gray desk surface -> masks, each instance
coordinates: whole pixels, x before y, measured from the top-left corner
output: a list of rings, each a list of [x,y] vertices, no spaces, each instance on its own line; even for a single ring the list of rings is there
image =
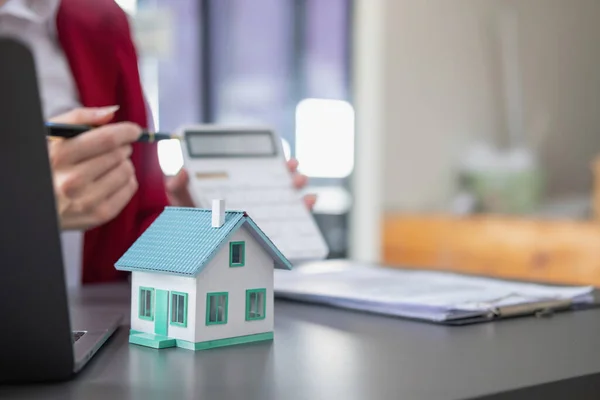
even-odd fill
[[[469,399],[600,399],[600,374],[600,351],[600,309],[566,313],[543,319],[528,318],[462,327],[446,327],[308,305],[277,301],[275,341],[195,352],[181,349],[156,350],[128,344],[128,326],[123,326],[76,379],[63,384],[0,389],[0,398],[89,399],[210,399],[283,400],[310,399],[361,399],[446,400]],[[129,286],[91,287],[75,298],[77,308],[92,312],[97,308],[118,310],[129,315]]]

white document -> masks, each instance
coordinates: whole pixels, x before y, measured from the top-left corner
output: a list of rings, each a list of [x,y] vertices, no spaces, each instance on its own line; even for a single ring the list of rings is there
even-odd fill
[[[182,149],[185,166],[190,176],[190,187],[192,196],[198,207],[210,208],[213,199],[224,199],[226,209],[246,211],[259,227],[292,263],[324,259],[329,251],[326,243],[310,212],[303,202],[302,195],[293,185],[292,177],[287,167],[280,139],[272,130],[264,128],[247,128],[204,125],[181,127],[179,134],[183,136]]]
[[[384,314],[441,322],[486,315],[496,309],[519,305],[536,304],[549,301],[568,301],[574,304],[593,301],[593,287],[560,287],[512,282],[440,272],[395,269],[356,264],[345,261],[330,261],[311,264],[292,271],[276,271],[274,288],[276,296],[327,304]]]

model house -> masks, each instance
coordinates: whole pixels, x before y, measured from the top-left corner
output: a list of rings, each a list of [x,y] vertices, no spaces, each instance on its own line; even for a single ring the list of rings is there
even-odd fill
[[[274,268],[291,269],[291,264],[246,213],[241,211],[225,211],[224,200],[215,200],[212,209],[167,207],[163,212],[116,263],[117,270],[132,271],[132,302],[130,343],[157,348],[175,347],[197,350],[272,339],[274,323],[273,308],[273,290]]]

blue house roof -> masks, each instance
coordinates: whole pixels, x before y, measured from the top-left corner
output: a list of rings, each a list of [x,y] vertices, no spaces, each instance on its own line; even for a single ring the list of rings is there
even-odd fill
[[[225,211],[225,223],[219,228],[212,228],[212,210],[206,209],[171,207],[166,207],[153,223],[115,264],[116,270],[156,272],[188,276],[195,276],[201,272],[233,233],[244,226],[273,259],[276,268],[285,269],[291,269],[292,265],[287,259],[246,213],[241,211]]]

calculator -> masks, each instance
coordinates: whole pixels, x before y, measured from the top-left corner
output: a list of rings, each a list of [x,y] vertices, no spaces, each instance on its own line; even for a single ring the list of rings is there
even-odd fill
[[[210,208],[214,199],[223,199],[227,210],[242,210],[248,214],[286,257],[293,263],[323,259],[327,257],[329,250],[324,238],[311,213],[304,203],[302,194],[294,187],[292,175],[287,167],[281,139],[274,131],[268,128],[245,128],[208,125],[196,125],[181,128],[178,133],[182,137],[181,142],[184,165],[189,174],[191,195],[198,208]]]

